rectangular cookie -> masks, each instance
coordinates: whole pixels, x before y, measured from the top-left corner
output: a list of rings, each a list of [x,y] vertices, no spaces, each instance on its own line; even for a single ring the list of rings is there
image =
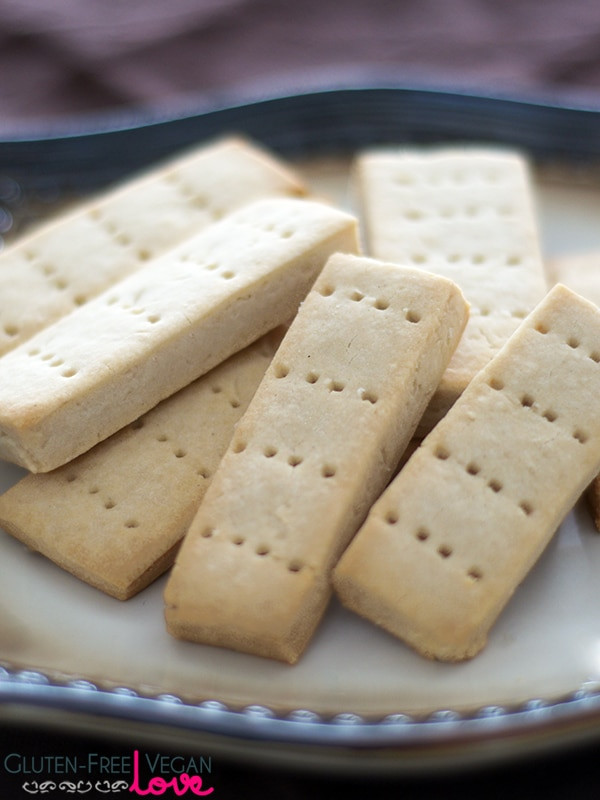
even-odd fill
[[[537,223],[527,162],[517,154],[489,148],[447,147],[429,149],[386,149],[365,151],[358,156],[355,166],[361,213],[365,226],[366,252],[376,258],[417,266],[448,277],[460,286],[470,306],[470,317],[464,334],[419,429],[422,436],[444,415],[472,378],[496,353],[524,318],[543,297],[547,289],[537,230]]]
[[[22,238],[0,255],[0,295],[3,301],[0,313],[0,355],[14,348],[36,333],[145,264],[148,259],[158,256],[229,212],[249,202],[271,195],[302,195],[307,192],[300,178],[279,159],[250,142],[238,137],[228,137],[198,147],[121,184],[63,214]]]
[[[443,420],[436,426],[374,506],[365,523],[334,569],[334,587],[344,605],[399,637],[426,657],[455,662],[473,656],[484,646],[490,628],[600,466],[600,414],[597,401],[600,390],[600,311],[564,286],[556,286],[534,310],[493,360],[476,376]]]
[[[246,408],[282,337],[275,331],[246,348],[77,459],[47,474],[28,475],[0,496],[0,527],[82,580],[122,601],[136,594],[171,566],[180,542],[191,521],[232,436],[235,425]]]
[[[357,249],[356,219],[328,205],[303,199],[277,198],[254,202],[222,219],[45,329],[0,359],[0,456],[36,472],[47,472],[78,456],[271,329],[290,320],[331,253]]]
[[[329,571],[395,468],[465,326],[468,308],[460,291],[451,281],[420,271],[338,253],[331,257],[290,327],[236,432],[186,537],[165,592],[167,628],[176,637],[230,648],[293,663],[297,660],[312,635],[331,594]]]

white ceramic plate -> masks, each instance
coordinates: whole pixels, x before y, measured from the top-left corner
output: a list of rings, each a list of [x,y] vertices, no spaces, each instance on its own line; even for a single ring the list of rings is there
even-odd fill
[[[494,627],[487,648],[471,662],[451,665],[425,661],[398,641],[341,608],[334,600],[309,649],[295,667],[227,651],[173,640],[164,629],[162,596],[164,578],[125,604],[100,594],[0,531],[0,718],[33,720],[45,724],[81,729],[97,728],[150,739],[159,744],[210,740],[212,749],[306,763],[389,769],[412,769],[444,763],[451,757],[465,763],[565,744],[600,734],[600,534],[595,533],[585,503],[579,502]],[[538,176],[537,187],[544,248],[548,255],[600,247],[600,188],[561,175],[560,179]],[[347,204],[347,158],[305,161],[300,164],[315,187]],[[25,473],[10,465],[0,463],[0,489],[6,488]]]

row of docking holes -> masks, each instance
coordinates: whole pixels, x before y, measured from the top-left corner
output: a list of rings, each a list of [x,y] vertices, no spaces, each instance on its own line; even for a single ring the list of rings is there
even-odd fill
[[[422,251],[415,251],[409,254],[403,256],[408,259],[414,264],[420,266],[427,264],[432,259],[438,260],[440,256],[449,264],[472,265],[477,266],[491,263],[496,269],[502,266],[511,267],[518,267],[526,263],[528,259],[524,256],[519,254],[509,254],[501,263],[496,254],[490,254],[489,256],[482,252],[470,253],[463,253],[455,251],[444,253],[437,251],[428,252]]]
[[[321,476],[326,479],[333,478],[336,474],[337,470],[335,466],[329,463],[324,463],[321,468]],[[265,445],[262,451],[263,456],[268,459],[275,458],[279,453],[278,448],[273,445]],[[290,467],[295,468],[304,462],[303,457],[297,454],[290,454],[287,459],[287,463]],[[234,453],[239,454],[247,451],[247,443],[242,439],[235,441],[232,445],[232,449]]]
[[[346,383],[338,379],[324,378],[318,372],[310,370],[304,377],[305,382],[311,385],[315,385],[320,381],[325,385],[330,393],[340,393],[344,391],[346,387]],[[289,368],[285,364],[278,363],[273,366],[273,373],[277,379],[285,379],[290,373]],[[373,405],[377,403],[378,399],[377,394],[372,391],[365,389],[359,389],[359,395],[361,399]]]
[[[52,368],[64,367],[59,374],[63,377],[68,378],[74,377],[77,373],[77,370],[71,366],[65,365],[64,359],[57,355],[49,351],[44,352],[35,346],[34,348],[29,349],[28,354],[31,358],[35,358],[39,357],[40,361]]]
[[[419,526],[416,530],[414,536],[417,542],[424,543],[430,541],[432,537],[430,531],[424,526]],[[472,566],[467,571],[467,577],[470,581],[475,582],[481,581],[483,577],[483,573],[482,569],[476,566]],[[437,546],[437,553],[443,559],[449,559],[453,554],[453,549],[448,543],[442,543]],[[384,517],[386,523],[392,526],[396,525],[399,520],[399,516],[396,510],[388,510]]]
[[[583,347],[580,339],[573,335],[565,340],[565,344],[573,350],[578,350]],[[546,335],[551,333],[551,329],[543,323],[540,322],[535,325],[535,330],[542,335]],[[597,364],[600,363],[600,351],[596,350],[593,350],[586,354],[586,357],[590,359]]]
[[[543,418],[550,423],[556,422],[559,418],[557,413],[552,408],[547,408],[543,411],[538,409],[535,398],[529,392],[524,392],[519,398],[520,403],[523,408],[529,409],[538,414]],[[589,440],[589,436],[581,427],[577,427],[571,431],[571,437],[581,444],[585,444]],[[489,386],[496,391],[503,391],[505,387],[504,382],[499,376],[493,376],[489,381]],[[572,350],[579,350],[582,346],[581,340],[574,336],[570,336],[564,343]],[[535,330],[539,333],[544,336],[550,333],[550,328],[543,323],[536,323]],[[591,351],[583,356],[596,363],[600,363],[600,351]]]
[[[365,303],[370,303],[373,308],[379,311],[386,311],[390,306],[390,302],[384,298],[370,298],[359,290],[353,290],[346,296],[352,301],[358,303],[365,301]],[[325,297],[332,297],[341,292],[331,284],[325,284],[319,288],[319,293]],[[405,309],[405,319],[412,324],[418,324],[421,320],[421,314],[415,310]]]
[[[476,169],[469,169],[464,166],[457,165],[453,168],[448,168],[412,171],[404,169],[394,173],[391,177],[394,183],[400,186],[409,186],[423,183],[429,186],[437,187],[443,185],[489,184],[493,185],[505,182],[507,180],[513,180],[511,173],[501,168],[492,167]]]
[[[519,398],[519,402],[523,408],[531,409],[534,413],[538,413],[539,415],[550,423],[554,423],[558,418],[558,414],[550,408],[541,411],[537,411],[535,398],[529,393],[525,392]],[[586,443],[588,439],[588,435],[580,428],[576,428],[571,433],[572,437],[582,444]],[[492,377],[489,382],[489,386],[496,391],[504,391],[504,383],[499,377]]]
[[[104,497],[102,504],[104,509],[108,511],[114,509],[118,505],[116,501],[110,497]],[[140,527],[140,521],[135,518],[127,518],[122,525],[126,528],[133,529]],[[102,491],[97,484],[93,483],[88,486],[88,494],[93,495],[101,495]],[[75,482],[80,478],[76,472],[68,471],[66,481],[69,485]],[[173,456],[177,459],[182,459],[186,457],[187,453],[184,449],[177,447],[173,452]],[[210,478],[210,471],[202,467],[196,470],[196,474],[204,479]],[[142,429],[144,423],[142,418],[131,424],[130,428],[134,430]],[[156,436],[158,442],[165,443],[169,442],[169,438],[166,434],[162,433]]]
[[[289,573],[297,574],[301,572],[305,565],[303,561],[297,558],[288,559],[286,566]],[[266,543],[254,544],[254,554],[259,557],[263,558],[271,554],[271,547]],[[207,540],[212,539],[220,535],[214,526],[206,525],[202,531],[201,536]],[[235,547],[241,547],[247,544],[247,540],[244,536],[237,534],[233,534],[229,540]]]
[[[446,204],[441,206],[435,211],[428,206],[426,210],[415,205],[406,208],[403,213],[404,218],[409,222],[420,222],[438,218],[445,219],[474,219],[479,218],[484,215],[492,215],[507,218],[515,215],[515,209],[511,204],[489,205],[481,206],[483,205],[469,204],[462,206]]]

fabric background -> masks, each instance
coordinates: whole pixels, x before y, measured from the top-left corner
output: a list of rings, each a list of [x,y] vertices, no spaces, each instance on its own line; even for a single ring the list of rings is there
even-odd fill
[[[342,3],[311,0],[293,3],[283,0],[15,0],[0,0],[0,113],[5,120],[25,121],[125,107],[170,104],[227,93],[284,91],[315,82],[319,85],[382,73],[404,84],[423,82],[506,92],[540,92],[596,99],[600,85],[600,4],[592,0],[439,0],[346,0]]]

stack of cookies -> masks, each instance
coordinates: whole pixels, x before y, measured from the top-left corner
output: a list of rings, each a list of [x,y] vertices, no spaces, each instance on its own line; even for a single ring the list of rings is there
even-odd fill
[[[483,647],[491,627],[562,521],[600,469],[600,417],[593,402],[600,388],[600,312],[592,302],[550,278],[542,261],[529,167],[521,155],[490,148],[380,149],[357,154],[352,177],[361,203],[354,213],[313,195],[298,170],[249,140],[229,138],[211,142],[87,202],[18,241],[1,256],[0,457],[30,472],[0,498],[0,525],[10,534],[97,589],[125,601],[172,568],[165,590],[165,620],[172,636],[294,663],[307,647],[334,591],[348,608],[386,629],[428,658],[453,661],[472,657]]]

